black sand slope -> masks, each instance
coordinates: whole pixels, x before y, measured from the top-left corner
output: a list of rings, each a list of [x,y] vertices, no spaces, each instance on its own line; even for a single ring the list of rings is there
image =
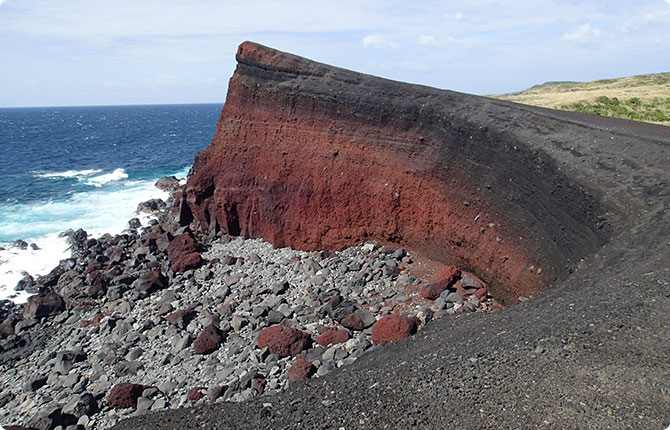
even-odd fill
[[[670,423],[670,128],[634,122],[524,106],[512,103],[407,85],[402,88],[410,92],[403,103],[405,109],[413,91],[437,107],[445,99],[444,111],[505,138],[500,143],[518,142],[520,150],[536,155],[592,198],[603,218],[597,246],[584,246],[580,260],[566,267],[552,288],[500,313],[459,315],[435,321],[414,336],[376,350],[347,367],[296,386],[279,396],[262,396],[244,404],[229,403],[157,413],[130,419],[118,424],[115,429],[248,429],[467,428],[666,429]],[[357,74],[358,80],[338,88],[355,95],[361,87],[394,85],[378,78]],[[551,203],[548,214],[582,202],[539,199]],[[567,235],[579,235],[580,225],[565,225]],[[530,181],[541,179],[525,172],[515,172]],[[312,91],[306,83],[299,91]],[[394,99],[387,101],[392,111]],[[534,201],[526,196],[526,206]]]

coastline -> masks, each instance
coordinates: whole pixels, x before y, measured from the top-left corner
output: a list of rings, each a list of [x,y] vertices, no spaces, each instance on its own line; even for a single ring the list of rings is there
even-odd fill
[[[103,188],[73,195],[71,199],[60,202],[44,204],[39,210],[44,213],[43,218],[54,218],[46,228],[51,230],[37,236],[15,237],[0,244],[4,250],[0,250],[0,300],[8,299],[17,304],[25,304],[31,294],[14,289],[26,273],[34,278],[48,273],[64,259],[70,258],[70,246],[64,232],[81,228],[87,231],[91,237],[98,237],[107,234],[118,234],[128,228],[128,220],[137,217],[142,225],[146,225],[155,217],[150,214],[137,211],[138,204],[153,199],[168,200],[169,192],[158,189],[153,185],[160,177],[146,180],[135,180],[111,188]],[[189,166],[169,174],[184,180],[191,166]],[[87,214],[79,213],[75,218],[67,219],[71,210],[69,206],[78,206]],[[97,179],[99,183],[114,186],[119,177]],[[69,172],[60,172],[54,177],[61,177]],[[92,171],[84,178],[99,172]],[[25,211],[35,210],[28,206]],[[15,240],[24,247],[16,246]],[[76,198],[80,203],[70,201]]]
[[[73,256],[36,281],[39,293],[8,316],[2,326],[2,377],[23,381],[23,395],[16,395],[8,381],[0,391],[0,412],[3,423],[52,426],[78,423],[88,428],[107,428],[127,417],[178,407],[228,401],[238,402],[286,390],[294,382],[323,377],[392,341],[414,334],[432,321],[457,314],[499,311],[481,280],[454,268],[432,282],[411,275],[418,262],[404,250],[370,242],[338,252],[307,252],[275,247],[261,240],[222,235],[206,236],[177,225],[173,209],[166,207],[156,221],[113,235],[91,238],[82,229],[69,234]],[[275,340],[277,330],[285,332],[288,344],[263,344],[264,334]],[[135,393],[119,397],[119,386]],[[298,335],[302,341],[289,340]]]

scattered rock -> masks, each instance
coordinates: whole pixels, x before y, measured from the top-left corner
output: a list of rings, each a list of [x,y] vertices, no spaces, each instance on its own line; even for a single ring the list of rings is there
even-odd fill
[[[155,187],[161,190],[171,192],[176,190],[180,187],[180,183],[178,179],[174,176],[168,176],[158,179],[155,184]]]
[[[194,350],[196,354],[208,354],[213,352],[218,349],[223,339],[223,335],[219,329],[212,324],[211,324],[204,328],[200,335],[198,336],[194,342]]]
[[[277,325],[260,330],[257,343],[260,349],[267,347],[271,354],[275,354],[281,357],[294,356],[307,349],[311,346],[312,342],[310,335],[299,330],[286,327],[282,325]]]
[[[160,210],[165,209],[166,205],[164,201],[160,199],[152,199],[139,203],[135,213],[141,214],[139,213],[152,213]]]
[[[143,390],[148,387],[143,385],[125,382],[127,383],[120,383],[114,386],[107,397],[107,402],[110,407],[119,409],[128,408],[137,408],[137,400],[142,394]]]
[[[184,272],[188,270],[193,270],[199,268],[203,264],[203,260],[199,252],[193,252],[183,256],[174,262],[171,266],[171,270],[176,273],[180,273]]]
[[[205,396],[205,393],[207,389],[207,387],[194,387],[190,389],[189,390],[187,394],[187,398],[189,401],[196,402]]]
[[[417,319],[413,317],[405,317],[398,314],[391,314],[393,315],[386,316],[376,322],[372,327],[372,343],[375,345],[384,345],[402,339],[411,335],[417,331],[418,325]]]
[[[133,282],[133,288],[138,291],[144,293],[152,293],[156,291],[164,289],[168,286],[168,279],[163,275],[159,269],[155,269],[145,273]]]
[[[59,294],[52,292],[44,292],[30,297],[27,305],[24,310],[23,315],[25,319],[36,318],[40,318],[45,317],[59,313],[65,309],[65,303],[63,299]]]
[[[321,335],[316,341],[316,342],[324,347],[333,344],[338,344],[346,342],[349,338],[349,334],[346,330],[342,330],[335,327],[332,327]]]
[[[301,357],[299,357],[287,372],[288,379],[294,382],[301,382],[309,378],[313,374],[315,369],[312,363],[308,361]]]

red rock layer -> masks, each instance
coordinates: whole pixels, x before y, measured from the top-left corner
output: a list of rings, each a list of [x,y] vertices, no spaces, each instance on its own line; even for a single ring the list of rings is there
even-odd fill
[[[182,224],[193,222],[203,231],[218,228],[235,235],[262,237],[278,247],[289,246],[302,250],[342,249],[370,238],[407,247],[430,258],[472,270],[488,282],[496,295],[511,299],[537,291],[559,276],[564,264],[590,246],[591,227],[582,228],[583,206],[591,203],[581,195],[574,213],[562,206],[553,216],[550,208],[565,186],[551,165],[537,165],[534,154],[520,142],[496,129],[469,121],[468,112],[479,111],[480,98],[389,81],[331,67],[247,42],[238,49],[238,67],[230,82],[228,96],[211,146],[197,157],[180,206]],[[566,226],[576,230],[575,236],[565,237]],[[560,242],[573,246],[574,252],[565,252]]]

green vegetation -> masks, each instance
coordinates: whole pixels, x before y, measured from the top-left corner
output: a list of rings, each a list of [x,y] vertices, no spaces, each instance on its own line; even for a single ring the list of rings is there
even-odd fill
[[[670,73],[659,73],[612,79],[604,79],[588,82],[572,82],[566,81],[541,83],[521,92],[491,96],[493,97],[538,106],[634,120],[670,125]]]
[[[604,116],[608,116],[647,122],[670,122],[670,97],[666,98],[656,98],[644,101],[637,97],[621,101],[616,97],[601,96],[596,98],[594,102],[587,101],[561,105],[559,109],[575,111]]]

